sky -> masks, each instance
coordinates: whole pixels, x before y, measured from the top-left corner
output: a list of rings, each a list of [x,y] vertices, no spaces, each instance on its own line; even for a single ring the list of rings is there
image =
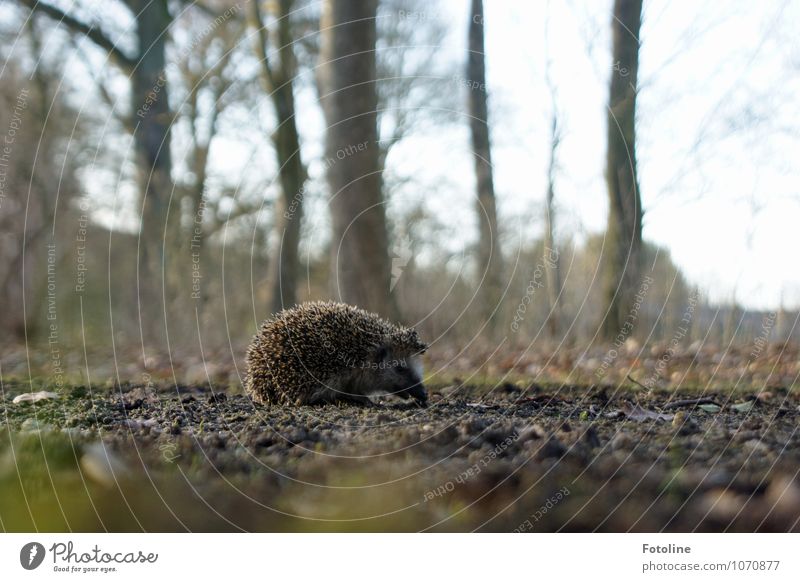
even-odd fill
[[[735,300],[751,308],[774,309],[783,301],[790,307],[800,306],[800,230],[795,226],[800,218],[800,169],[794,162],[800,153],[797,92],[800,78],[799,4],[787,2],[645,2],[641,38],[640,84],[637,121],[640,185],[645,213],[643,237],[669,249],[676,264],[714,300]],[[515,190],[526,180],[522,168],[533,168],[542,176],[542,143],[547,146],[547,128],[530,105],[543,77],[544,60],[536,55],[549,52],[566,133],[559,155],[560,168],[557,190],[563,217],[560,233],[602,232],[607,214],[603,173],[607,80],[612,68],[608,24],[611,3],[570,0],[549,3],[548,34],[543,33],[541,2],[487,3],[487,50],[489,82],[501,102],[520,116],[512,115],[512,126],[534,129],[521,139],[539,158],[528,164],[501,163],[504,149],[518,150],[516,143],[498,143],[498,185],[500,192]],[[529,86],[515,87],[514,79],[527,69],[530,73]],[[500,210],[513,213],[515,204],[509,200]],[[543,180],[538,176],[539,198],[543,198]]]
[[[714,301],[731,301],[757,310],[800,306],[800,228],[799,166],[800,136],[797,95],[800,82],[800,4],[787,2],[646,2],[642,24],[637,122],[640,189],[644,204],[644,238],[667,248],[686,276]],[[486,2],[486,52],[497,197],[501,217],[521,230],[541,230],[552,108],[544,80],[548,57],[564,134],[558,153],[557,195],[559,236],[580,241],[605,228],[607,197],[603,175],[605,146],[607,83],[613,68],[609,38],[610,2],[548,1],[544,2]],[[440,179],[458,180],[457,190],[470,187],[469,151],[458,145],[464,136],[454,132],[409,144],[396,164],[426,172],[431,160],[441,160]],[[466,50],[466,3],[453,0],[419,18],[451,18],[453,30],[446,50]],[[455,209],[445,196],[439,207],[452,217]],[[469,221],[467,206],[458,221]]]

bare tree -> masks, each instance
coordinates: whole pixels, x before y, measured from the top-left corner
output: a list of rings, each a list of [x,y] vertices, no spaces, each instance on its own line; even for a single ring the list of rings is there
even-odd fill
[[[478,267],[481,278],[478,303],[484,317],[488,320],[497,307],[502,297],[503,271],[502,258],[499,243],[497,215],[490,142],[485,64],[484,29],[484,12],[482,0],[472,0],[468,36],[467,78],[469,82],[468,99],[472,145],[475,165],[477,193],[477,209],[479,225],[478,258]]]
[[[334,291],[339,298],[387,316],[396,316],[396,309],[390,290],[390,270],[387,225],[383,201],[377,123],[376,62],[375,53],[377,0],[353,2],[345,0],[325,0],[321,22],[322,39],[318,82],[322,93],[320,98],[327,125],[326,160],[333,228],[332,261]]]
[[[554,337],[559,333],[561,320],[559,297],[561,290],[561,282],[560,259],[555,234],[555,185],[558,162],[557,157],[558,148],[561,141],[561,128],[556,88],[551,75],[551,62],[549,56],[549,4],[545,37],[545,45],[548,56],[545,71],[545,81],[550,94],[552,110],[549,157],[547,175],[547,188],[545,202],[545,219],[544,258],[546,277],[549,314],[547,321],[549,333]]]
[[[261,63],[261,81],[272,102],[275,110],[277,125],[273,138],[279,171],[281,195],[275,214],[275,227],[279,235],[278,245],[269,263],[269,281],[271,292],[271,311],[276,312],[297,303],[297,284],[299,273],[299,248],[303,211],[304,185],[307,179],[307,170],[302,158],[295,114],[294,81],[297,71],[291,15],[294,0],[280,0],[278,4],[277,25],[277,64],[270,61],[267,23],[257,0],[251,2],[250,18],[257,31],[256,53]]]
[[[210,154],[212,146],[220,131],[220,119],[228,107],[243,99],[237,84],[238,71],[233,56],[245,24],[239,19],[229,19],[212,30],[208,15],[195,12],[176,21],[175,26],[185,26],[186,30],[203,30],[208,32],[193,39],[189,50],[183,49],[176,63],[180,76],[172,82],[173,91],[182,105],[175,113],[175,125],[183,123],[188,132],[189,140],[186,161],[188,179],[177,180],[169,211],[169,229],[165,237],[169,250],[175,252],[175,257],[168,256],[166,273],[168,286],[172,288],[171,298],[174,302],[187,295],[178,293],[185,284],[184,271],[179,268],[170,268],[170,264],[183,265],[189,255],[200,261],[208,239],[225,221],[219,219],[218,200],[208,196],[208,180],[211,169]],[[201,319],[208,299],[207,287],[203,285],[199,301],[194,304]],[[226,214],[232,219],[255,209],[238,204]]]
[[[443,79],[448,82],[458,73],[457,66],[442,49],[448,34],[449,22],[425,11],[431,4],[426,0],[380,0],[380,11],[376,24],[377,45],[376,64],[379,142],[382,168],[392,148],[420,128],[458,122],[456,92],[441,91]],[[301,68],[315,69],[319,61],[320,47],[320,9],[317,0],[294,0],[298,7],[293,18],[293,27],[297,59]]]
[[[377,23],[377,36],[380,49],[376,55],[378,106],[378,124],[380,140],[381,168],[386,169],[386,160],[393,148],[416,130],[457,122],[457,96],[455,92],[441,90],[443,78],[448,82],[459,72],[457,64],[449,60],[437,59],[447,36],[447,24],[439,18],[409,18],[408,14],[424,15],[431,4],[426,0],[380,0],[381,15]]]
[[[549,332],[554,338],[560,331],[560,313],[559,296],[561,289],[560,259],[555,234],[555,180],[557,161],[557,151],[561,137],[557,110],[554,109],[551,125],[550,142],[550,149],[547,176],[547,187],[545,209],[545,220],[544,255],[549,313],[547,324]]]
[[[63,24],[73,33],[84,36],[109,55],[110,60],[130,79],[130,120],[126,125],[133,133],[141,211],[140,245],[141,249],[139,283],[142,296],[140,304],[146,312],[141,314],[145,332],[154,339],[161,335],[157,330],[160,312],[163,307],[161,282],[164,263],[164,242],[167,230],[167,202],[173,191],[171,144],[171,127],[174,117],[168,98],[169,86],[166,76],[167,48],[170,27],[177,13],[185,9],[189,3],[164,0],[120,0],[117,4],[127,10],[135,19],[134,33],[136,49],[130,54],[97,25],[88,22],[54,5],[36,0],[17,0],[36,14],[42,14]],[[213,12],[201,4],[197,4],[200,10]]]
[[[631,303],[639,283],[642,259],[642,209],[637,174],[636,158],[635,125],[642,0],[615,0],[612,21],[612,44],[614,68],[611,75],[607,120],[607,157],[606,176],[609,199],[609,211],[606,248],[604,292],[607,309],[603,330],[607,339],[615,336],[623,326]]]
[[[0,329],[4,330],[2,338],[31,339],[42,329],[39,308],[44,305],[45,295],[43,291],[46,276],[54,294],[56,266],[65,254],[69,245],[60,244],[67,228],[73,224],[70,220],[56,220],[57,215],[66,216],[71,212],[71,205],[80,192],[77,176],[80,150],[85,146],[86,127],[61,90],[60,72],[53,69],[60,63],[46,64],[42,59],[31,73],[24,72],[16,61],[5,61],[0,92],[0,126],[3,132],[0,153],[0,306]],[[30,23],[23,31],[34,52],[38,54],[42,32]]]
[[[142,294],[142,305],[152,307],[160,305],[160,282],[163,259],[162,238],[166,229],[166,199],[172,189],[171,175],[170,128],[172,117],[169,107],[165,74],[167,31],[172,20],[166,0],[125,0],[124,5],[135,17],[137,23],[135,29],[137,49],[135,54],[129,55],[98,27],[87,23],[53,5],[35,0],[18,0],[36,13],[41,13],[64,24],[74,33],[83,35],[109,54],[111,61],[130,77],[130,90],[131,108],[135,115],[134,138],[142,212],[141,235],[142,263],[145,269],[140,278]],[[151,313],[143,318],[143,322],[157,321]]]

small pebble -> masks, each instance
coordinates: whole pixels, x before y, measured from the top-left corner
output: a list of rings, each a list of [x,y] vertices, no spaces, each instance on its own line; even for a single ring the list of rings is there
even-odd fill
[[[688,415],[683,411],[677,411],[674,416],[672,422],[673,427],[677,428],[681,428],[685,424],[688,419]]]
[[[80,460],[80,466],[83,472],[88,478],[105,487],[113,487],[119,479],[127,477],[129,472],[126,466],[114,452],[100,442],[87,446]]]
[[[766,498],[769,503],[774,506],[777,511],[789,515],[800,515],[800,486],[797,481],[788,476],[779,476],[771,481],[765,493]]]
[[[632,449],[634,445],[634,441],[632,437],[626,432],[618,432],[612,440],[611,445],[612,450],[628,450]]]

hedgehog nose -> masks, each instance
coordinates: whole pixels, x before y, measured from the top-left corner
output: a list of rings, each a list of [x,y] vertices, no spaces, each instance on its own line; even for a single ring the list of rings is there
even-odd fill
[[[413,398],[420,407],[427,407],[427,394],[424,387],[421,383],[414,386],[408,390],[408,394]]]

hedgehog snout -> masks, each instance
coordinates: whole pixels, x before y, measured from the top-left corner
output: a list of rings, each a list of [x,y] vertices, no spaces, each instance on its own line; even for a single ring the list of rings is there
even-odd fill
[[[408,389],[406,392],[419,406],[423,407],[427,407],[427,393],[423,384],[420,382]]]

